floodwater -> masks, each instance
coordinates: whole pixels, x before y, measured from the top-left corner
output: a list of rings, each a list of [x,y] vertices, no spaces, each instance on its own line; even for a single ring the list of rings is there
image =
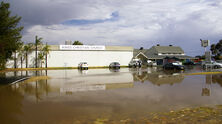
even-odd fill
[[[20,75],[35,76],[28,80],[11,85],[0,85],[0,124],[37,124],[41,123],[58,124],[79,124],[77,123],[90,124],[117,123],[127,123],[127,120],[134,120],[129,123],[146,123],[140,120],[149,117],[150,113],[166,112],[179,110],[184,108],[206,106],[222,105],[222,75],[201,75],[185,76],[184,73],[202,71],[198,68],[191,69],[184,72],[168,72],[160,70],[157,68],[151,68],[135,69],[123,68],[119,70],[99,69],[93,69],[81,71],[77,70],[57,70],[20,72],[16,72],[16,75]],[[15,75],[15,72],[8,72],[3,74],[6,76],[11,76]],[[36,73],[39,77],[35,77]]]

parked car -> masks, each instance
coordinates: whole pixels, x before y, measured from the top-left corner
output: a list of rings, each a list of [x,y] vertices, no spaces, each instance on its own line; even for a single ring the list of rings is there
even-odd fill
[[[157,63],[155,61],[147,60],[147,65],[150,66],[157,66]]]
[[[186,65],[194,65],[194,62],[190,61],[187,61],[182,64]]]
[[[202,61],[197,61],[193,63],[195,64],[193,65],[202,65]]]
[[[163,66],[164,69],[169,69],[180,70],[184,70],[185,69],[184,66],[179,64],[179,63],[174,62],[172,63],[168,63]]]
[[[142,65],[142,61],[138,59],[134,59],[130,61],[129,66],[130,67],[141,67]]]
[[[109,65],[109,69],[110,68],[120,69],[120,63],[118,62],[113,62]]]
[[[209,68],[207,67],[214,68],[222,68],[222,63],[220,63],[213,61],[205,61],[203,62],[202,63],[202,67],[205,68]]]
[[[78,69],[82,69],[80,70],[84,69],[88,69],[88,65],[87,62],[80,62],[78,65]]]
[[[217,63],[222,63],[222,60],[216,60]]]

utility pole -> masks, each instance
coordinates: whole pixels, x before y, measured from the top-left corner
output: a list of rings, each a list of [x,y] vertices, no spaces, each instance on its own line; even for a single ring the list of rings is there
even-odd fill
[[[201,43],[201,46],[204,47],[205,53],[205,61],[211,61],[211,55],[210,51],[208,51],[207,52],[206,47],[210,46],[210,41],[208,40],[204,40],[200,39]]]
[[[37,69],[37,35],[35,38],[35,48],[36,46],[35,51],[35,66]]]

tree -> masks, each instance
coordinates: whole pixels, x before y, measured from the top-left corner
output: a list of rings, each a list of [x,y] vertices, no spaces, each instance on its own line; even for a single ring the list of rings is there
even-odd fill
[[[18,24],[21,18],[22,17],[14,16],[10,16],[10,12],[11,14],[10,10],[9,12],[10,4],[8,3],[1,2],[0,7],[0,69],[6,68],[5,67],[5,65],[8,60],[9,59],[11,58],[13,53],[15,53],[18,48],[18,44],[22,41],[20,41],[21,37],[22,37],[20,33],[23,28],[24,27],[17,27]]]
[[[212,53],[215,57],[217,59],[221,56],[222,52],[222,38],[217,44],[213,44],[211,45],[211,49],[209,49],[213,52]]]
[[[28,44],[24,46],[25,57],[26,61],[26,68],[28,68],[28,54],[32,52],[33,43],[32,45],[32,43],[28,43]]]
[[[79,41],[74,41],[73,45],[83,45],[83,43]]]
[[[24,50],[24,46],[22,42],[21,44],[19,44],[18,48],[17,52],[18,50],[18,58],[20,58],[20,61],[21,67],[22,69],[23,63],[23,58]]]
[[[35,62],[35,67],[38,68],[38,59],[37,55],[38,47],[41,47],[42,43],[42,38],[40,37],[39,39],[38,36],[36,36],[35,39],[35,59],[36,57]]]
[[[21,64],[22,62],[22,54],[23,50],[22,52],[23,46],[23,42],[18,42],[17,45],[17,49],[14,53],[14,68],[17,68],[17,61],[20,56],[21,59]],[[18,52],[18,56],[17,54]],[[17,57],[18,57],[18,58],[17,59]]]
[[[40,63],[41,68],[42,68],[42,64],[43,62],[44,56],[43,52],[39,52],[38,55],[38,59]]]
[[[50,46],[46,44],[46,45],[42,48],[43,54],[45,57],[45,68],[47,68],[47,55],[48,55],[50,50]]]

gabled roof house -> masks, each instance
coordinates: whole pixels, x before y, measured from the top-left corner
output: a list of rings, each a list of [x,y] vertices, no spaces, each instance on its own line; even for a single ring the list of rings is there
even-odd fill
[[[141,50],[137,49],[134,49],[134,58],[139,58],[144,62],[145,62],[146,64],[147,60],[151,60],[156,61],[160,64],[163,64],[164,59],[169,59],[171,58],[179,60],[193,59],[195,58],[186,55],[181,47],[177,46],[173,46],[171,45],[167,46],[163,46],[157,45],[158,46],[153,46],[149,49],[145,49]]]

